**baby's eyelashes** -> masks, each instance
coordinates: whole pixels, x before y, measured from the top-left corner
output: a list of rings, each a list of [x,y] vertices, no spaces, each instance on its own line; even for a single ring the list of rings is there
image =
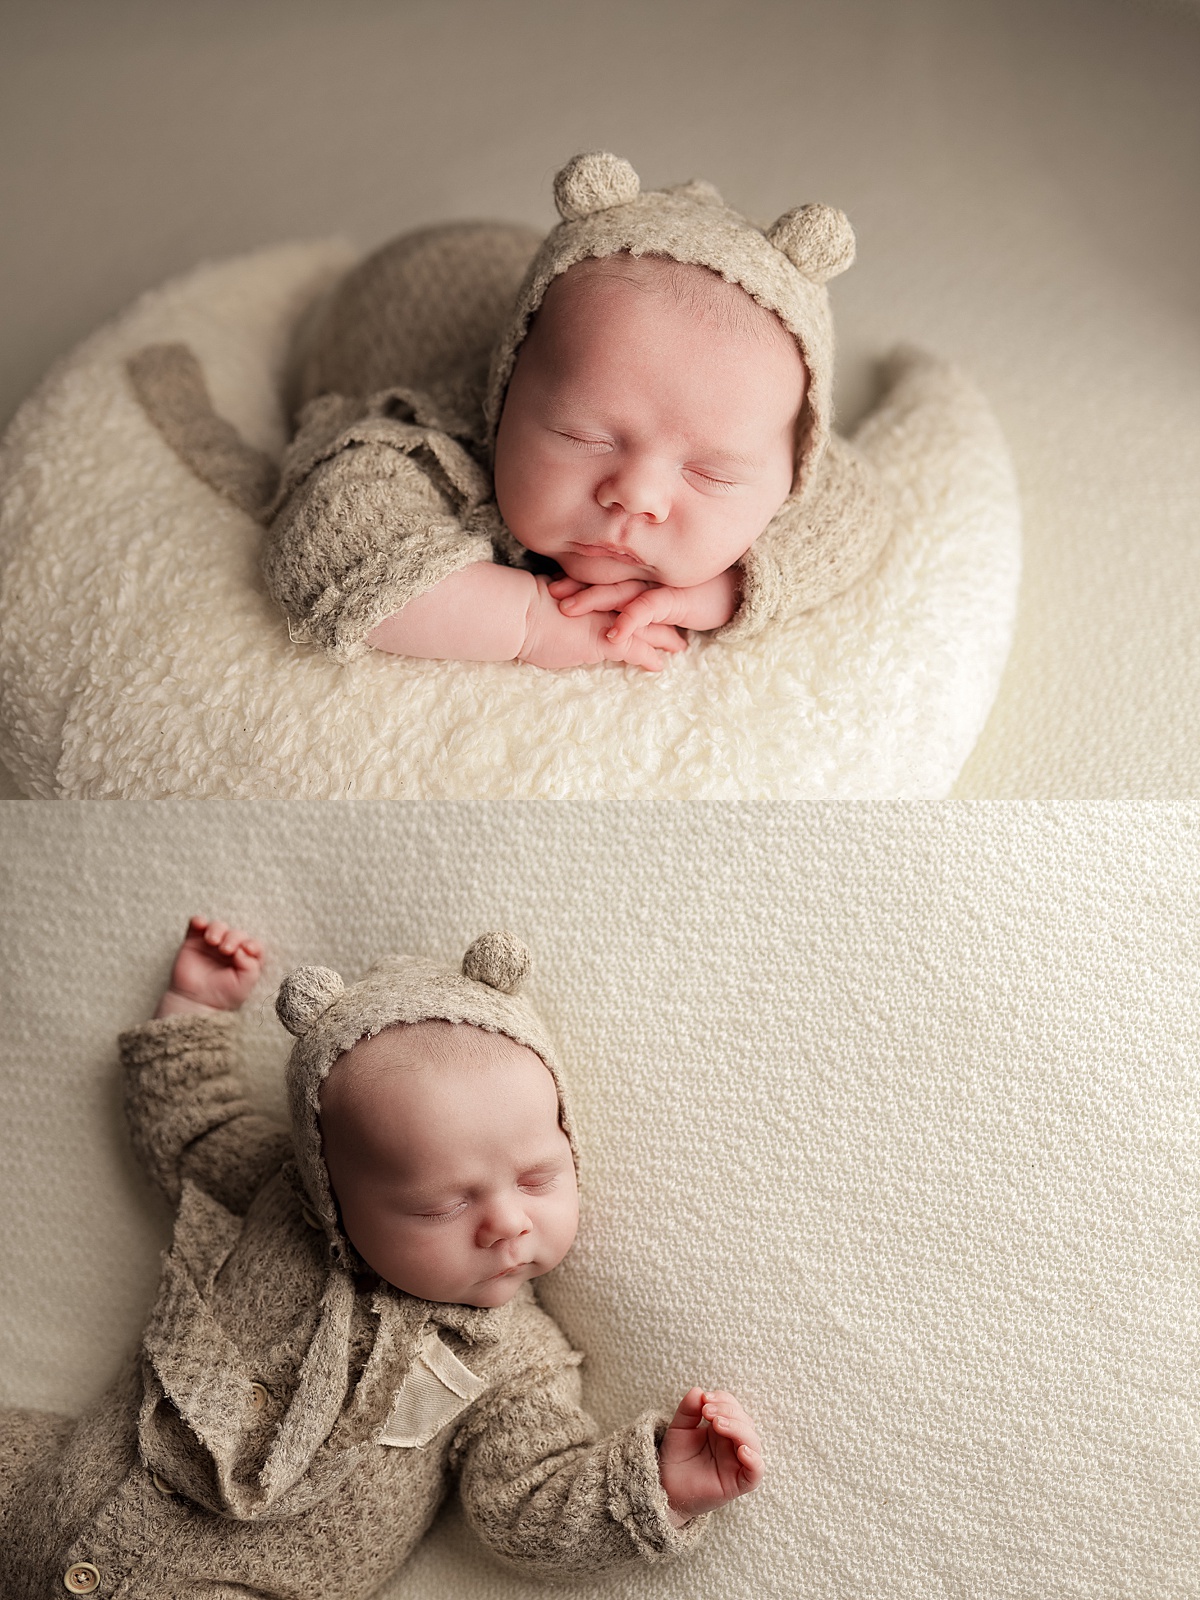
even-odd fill
[[[689,480],[706,491],[711,489],[720,492],[732,491],[740,486],[737,482],[728,479],[716,477],[706,473],[697,468],[685,467],[682,472]]]
[[[583,453],[594,455],[611,452],[614,447],[610,441],[595,439],[563,432],[559,432],[558,436]]]
[[[416,1213],[419,1218],[430,1221],[443,1221],[448,1220],[462,1213],[466,1208],[467,1202],[463,1200],[454,1205],[442,1209],[426,1211],[420,1211]]]
[[[410,1213],[421,1220],[434,1222],[450,1220],[462,1214],[474,1200],[483,1196],[464,1195],[459,1199],[433,1205],[420,1204]],[[521,1192],[528,1194],[541,1194],[549,1192],[559,1183],[562,1175],[560,1168],[540,1169],[522,1175],[517,1179],[516,1186]]]

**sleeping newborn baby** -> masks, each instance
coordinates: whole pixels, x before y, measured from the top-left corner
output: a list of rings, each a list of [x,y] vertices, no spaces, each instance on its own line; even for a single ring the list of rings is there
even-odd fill
[[[648,1415],[603,1439],[579,1405],[578,1357],[530,1288],[572,1248],[578,1221],[575,1141],[559,1069],[539,1019],[519,994],[529,954],[511,934],[477,938],[457,971],[411,957],[385,957],[351,988],[327,968],[302,968],[282,984],[276,1011],[297,1040],[288,1065],[291,1135],[250,1109],[235,1075],[228,1021],[257,981],[262,949],[243,933],[194,917],[154,1020],[121,1036],[126,1105],[134,1148],[177,1212],[175,1235],[140,1351],[113,1389],[76,1424],[35,1412],[0,1413],[0,1552],[12,1594],[230,1595],[353,1597],[369,1594],[412,1553],[454,1477],[472,1528],[499,1557],[530,1572],[559,1578],[669,1557],[694,1543],[707,1513],[757,1486],[763,1466],[754,1427],[731,1394],[691,1388],[670,1419]]]
[[[621,253],[576,263],[551,285],[517,359],[495,439],[495,501],[509,531],[524,549],[552,559],[566,576],[554,582],[514,567],[474,562],[424,592],[367,636],[374,647],[411,655],[483,659],[520,659],[548,668],[612,658],[657,670],[661,655],[684,648],[680,627],[710,631],[731,621],[740,595],[736,565],[790,494],[807,372],[797,344],[774,315],[707,268]]]
[[[184,347],[152,347],[130,363],[141,400],[177,450],[212,484],[259,513],[267,526],[263,573],[293,636],[348,662],[371,648],[419,657],[522,661],[551,669],[614,659],[654,671],[685,646],[684,628],[735,641],[839,593],[871,567],[891,530],[890,508],[870,465],[831,431],[833,335],[826,281],[852,263],[855,241],[843,214],[823,204],[789,210],[764,232],[734,211],[703,181],[645,192],[627,161],[598,152],[573,158],[554,182],[561,223],[541,242],[525,228],[460,223],[402,236],[353,269],[303,322],[292,358],[298,421],[269,504],[257,506],[276,474],[209,411],[196,364]]]

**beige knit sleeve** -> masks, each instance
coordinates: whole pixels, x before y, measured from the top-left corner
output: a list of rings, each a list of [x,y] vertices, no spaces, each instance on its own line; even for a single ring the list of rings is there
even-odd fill
[[[286,615],[293,640],[314,643],[345,662],[365,653],[367,637],[379,623],[451,573],[475,562],[495,560],[496,538],[502,529],[488,476],[459,441],[427,419],[420,397],[409,391],[388,390],[365,401],[329,394],[309,403],[283,462],[280,490],[270,511],[262,564],[268,588]]]
[[[460,1490],[467,1517],[480,1539],[503,1561],[544,1578],[559,1578],[596,1573],[635,1561],[660,1562],[689,1549],[701,1536],[707,1517],[697,1517],[678,1530],[668,1520],[666,1497],[659,1478],[657,1446],[669,1419],[648,1414],[601,1440],[594,1422],[581,1408],[578,1366],[554,1363],[491,1394],[459,1443]]]
[[[123,1071],[125,1112],[135,1154],[170,1203],[178,1203],[183,1178],[188,1178],[230,1210],[241,1215],[263,1182],[292,1152],[288,1130],[256,1111],[247,1099],[232,1066],[232,1014],[227,1016],[187,1015],[153,1020],[123,1033],[118,1040]]]
[[[844,440],[834,434],[830,440],[809,491],[799,498],[789,498],[741,561],[741,600],[735,616],[715,636],[731,642],[754,636],[773,619],[806,611],[844,591],[868,570],[880,554],[892,529],[892,513],[885,489],[871,464]]]

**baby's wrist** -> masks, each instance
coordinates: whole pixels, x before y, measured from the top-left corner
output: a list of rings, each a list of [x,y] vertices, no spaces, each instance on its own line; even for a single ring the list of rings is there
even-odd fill
[[[219,1015],[232,1008],[211,1005],[169,988],[164,993],[154,1014],[155,1020],[178,1015]]]
[[[597,644],[602,619],[596,614],[571,618],[560,611],[558,603],[549,592],[548,579],[538,575],[526,612],[525,637],[516,659],[547,669],[559,669],[605,659]]]
[[[740,598],[740,574],[737,568],[728,568],[692,591],[684,591],[685,597],[690,593],[691,597],[690,613],[687,625],[701,631],[712,630],[726,625],[736,613]]]
[[[549,594],[548,580],[539,576],[534,576],[534,582],[525,607],[523,638],[514,658],[521,661],[528,661],[536,652],[540,634],[540,624],[544,606],[547,600],[552,600]],[[558,602],[553,602],[556,609]]]

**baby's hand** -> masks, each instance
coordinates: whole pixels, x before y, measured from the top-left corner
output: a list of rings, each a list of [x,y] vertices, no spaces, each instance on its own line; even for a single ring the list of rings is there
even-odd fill
[[[224,923],[193,916],[173,966],[170,984],[155,1013],[156,1018],[185,1013],[237,1010],[245,1002],[257,982],[262,967],[262,946],[240,930],[231,930]]]
[[[689,587],[669,587],[632,579],[612,584],[586,585],[570,578],[557,579],[548,586],[565,616],[611,611],[618,613],[605,638],[619,645],[638,630],[653,624],[667,624],[703,631],[721,627],[732,618],[738,606],[739,584],[736,571],[731,568],[700,584]]]
[[[660,1480],[667,1496],[673,1521],[677,1527],[696,1515],[716,1508],[757,1487],[763,1477],[763,1461],[755,1428],[736,1398],[724,1391],[704,1391],[695,1387],[683,1398],[659,1446]]]
[[[529,611],[525,641],[517,659],[542,667],[557,669],[609,660],[626,662],[652,672],[662,671],[665,656],[685,650],[688,643],[675,627],[656,623],[628,628],[617,638],[609,637],[619,619],[612,611],[591,611],[575,616],[566,615],[551,594],[552,586],[539,576],[535,600]]]

